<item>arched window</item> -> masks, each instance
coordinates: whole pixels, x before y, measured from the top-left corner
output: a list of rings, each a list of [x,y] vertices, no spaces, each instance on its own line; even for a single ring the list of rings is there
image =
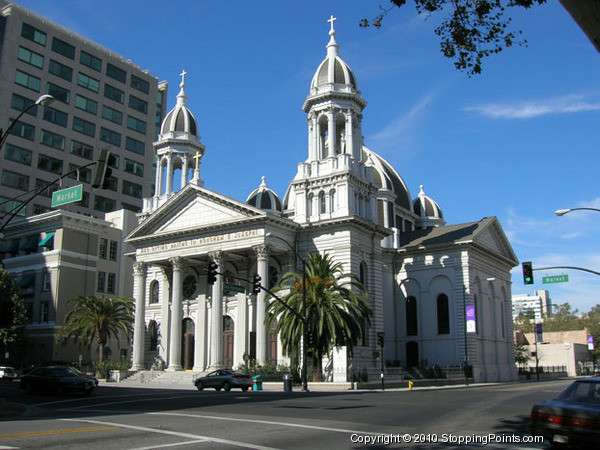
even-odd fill
[[[415,297],[409,296],[406,300],[406,323],[407,335],[409,336],[418,334],[417,307],[417,301]]]
[[[159,302],[159,285],[158,281],[155,280],[151,282],[150,289],[150,296],[149,303],[151,304],[155,304]]]
[[[438,334],[449,334],[450,332],[449,304],[448,296],[444,294],[440,294],[437,298],[437,312],[438,330]]]
[[[326,201],[325,194],[322,190],[319,194],[319,214],[323,214],[326,213]]]
[[[309,219],[312,216],[313,212],[313,204],[312,206],[313,200],[313,194],[309,194],[307,197],[306,204],[306,214]]]
[[[188,275],[183,281],[183,296],[186,300],[187,299],[191,298],[196,291],[197,284],[195,276],[191,275]]]
[[[148,326],[149,344],[149,350],[152,351],[156,351],[158,346],[158,326],[156,322],[157,321],[151,320]]]
[[[335,211],[336,207],[336,200],[335,195],[336,193],[334,189],[329,192],[329,209],[330,213],[333,213]]]
[[[359,280],[362,285],[366,288],[367,288],[367,278],[368,280],[367,273],[367,265],[364,261],[360,263],[359,270]]]

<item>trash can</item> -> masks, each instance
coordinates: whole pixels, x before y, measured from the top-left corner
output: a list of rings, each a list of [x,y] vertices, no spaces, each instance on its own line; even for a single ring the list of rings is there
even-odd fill
[[[283,378],[283,383],[284,391],[287,392],[291,392],[292,390],[292,382],[291,378],[289,374],[285,374]]]
[[[260,375],[255,375],[257,376],[253,376],[253,391],[258,391],[263,389],[262,386],[262,376]]]

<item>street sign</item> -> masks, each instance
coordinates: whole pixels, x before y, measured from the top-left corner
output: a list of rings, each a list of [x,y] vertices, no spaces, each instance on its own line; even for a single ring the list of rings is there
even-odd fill
[[[542,283],[545,284],[567,282],[569,281],[567,273],[562,275],[544,277],[542,277]]]
[[[223,291],[226,292],[231,292],[244,293],[246,292],[246,288],[244,286],[231,283],[223,283]]]
[[[72,187],[56,191],[52,195],[52,199],[51,206],[55,207],[70,203],[81,201],[83,197],[83,185],[81,184]]]

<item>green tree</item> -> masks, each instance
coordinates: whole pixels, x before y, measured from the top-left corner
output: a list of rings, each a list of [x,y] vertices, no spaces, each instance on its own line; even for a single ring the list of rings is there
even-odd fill
[[[64,325],[57,334],[57,341],[64,343],[72,338],[76,343],[79,339],[86,345],[90,346],[95,342],[98,349],[98,359],[101,364],[104,360],[105,348],[110,339],[114,338],[118,343],[121,332],[128,340],[132,334],[134,318],[134,303],[132,298],[109,298],[89,296],[90,297],[79,296],[68,301],[73,306],[65,316],[65,321]]]
[[[563,331],[580,330],[586,327],[585,326],[582,320],[578,315],[578,309],[572,310],[570,303],[565,303],[557,305],[556,309],[552,315],[544,318],[543,330],[548,332],[557,331]]]
[[[302,314],[303,283],[306,285],[306,306],[308,338],[308,349],[312,354],[315,371],[313,381],[322,381],[322,361],[334,346],[347,346],[350,352],[365,333],[366,326],[370,323],[371,309],[366,300],[368,295],[364,287],[355,275],[343,272],[341,263],[334,263],[329,255],[309,254],[306,266],[306,279],[303,279],[302,270],[293,270],[285,272],[279,285],[273,292],[287,292],[281,300],[293,310]],[[302,339],[302,320],[279,301],[273,299],[267,307],[269,315],[267,320],[270,328],[275,323],[275,330],[280,334],[284,355],[291,355],[297,351]]]
[[[527,45],[525,40],[518,40],[518,36],[522,34],[522,30],[512,30],[510,26],[512,19],[507,16],[507,9],[517,7],[528,9],[535,5],[543,4],[547,0],[414,0],[415,8],[420,15],[424,15],[428,18],[437,13],[443,17],[441,24],[435,30],[435,34],[440,37],[441,51],[445,57],[453,59],[456,68],[467,72],[469,76],[481,73],[483,58],[501,52],[504,48],[508,48],[515,44],[520,45]],[[372,19],[362,19],[359,24],[362,27],[374,26],[380,28],[383,20],[393,9],[400,8],[406,4],[408,0],[390,0],[390,4],[387,8],[380,5],[380,13]]]
[[[26,331],[25,327],[26,321],[26,312],[23,299],[20,295],[20,288],[15,280],[4,268],[0,267],[0,349],[2,356],[6,353],[14,359],[17,344],[25,342],[26,336]]]
[[[531,358],[528,346],[522,343],[515,342],[514,347],[514,356],[515,362],[519,367],[523,367],[527,365]]]
[[[588,313],[586,313],[582,316],[582,320],[587,330],[589,335],[593,336],[594,342],[594,348],[591,352],[591,356],[594,362],[600,361],[600,303],[591,309]]]

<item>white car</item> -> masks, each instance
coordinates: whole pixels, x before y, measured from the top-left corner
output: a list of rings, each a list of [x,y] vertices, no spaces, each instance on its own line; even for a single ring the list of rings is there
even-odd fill
[[[11,381],[16,379],[17,378],[17,374],[14,368],[12,367],[0,366],[0,379],[6,380],[10,380]]]

